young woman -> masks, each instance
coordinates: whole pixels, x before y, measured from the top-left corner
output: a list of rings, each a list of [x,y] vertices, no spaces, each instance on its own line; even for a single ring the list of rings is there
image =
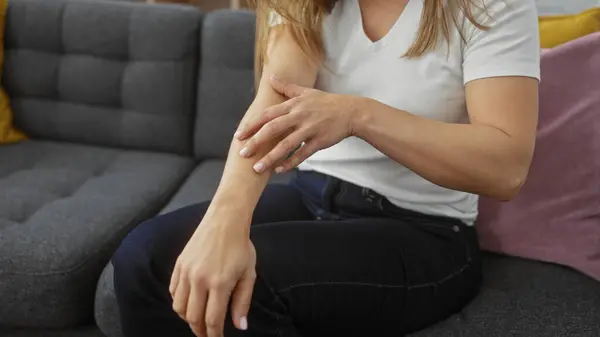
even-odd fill
[[[129,337],[240,336],[263,337],[401,336],[424,328],[457,313],[477,295],[481,280],[481,262],[475,227],[478,194],[509,201],[524,183],[533,153],[538,107],[539,48],[535,0],[259,0],[258,5],[257,53],[258,93],[234,137],[221,183],[213,201],[187,207],[142,223],[124,241],[114,257],[115,285],[124,333]],[[299,171],[291,185],[266,185],[270,175],[290,170],[299,164]]]

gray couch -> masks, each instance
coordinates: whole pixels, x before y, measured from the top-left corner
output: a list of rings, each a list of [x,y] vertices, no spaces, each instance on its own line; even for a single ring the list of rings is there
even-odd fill
[[[31,140],[0,147],[0,336],[64,336],[68,337],[121,336],[112,284],[112,269],[108,261],[122,238],[139,222],[154,215],[211,198],[218,183],[230,139],[252,97],[253,15],[248,12],[219,11],[203,16],[192,7],[124,3],[57,0],[11,0],[8,10],[3,84],[10,95],[17,125],[31,136]],[[414,336],[600,336],[600,283],[564,267],[489,254],[485,259],[485,280],[481,295],[459,315]],[[284,175],[277,178],[280,182],[290,178]]]

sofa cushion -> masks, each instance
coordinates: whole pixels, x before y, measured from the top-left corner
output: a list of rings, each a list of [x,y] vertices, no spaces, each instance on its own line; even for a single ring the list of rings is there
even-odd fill
[[[483,249],[504,254],[568,265],[589,275],[600,281],[600,81],[600,31],[543,52],[541,66],[543,79],[540,85],[540,114],[535,153],[529,172],[528,179],[515,199],[505,204],[485,197],[480,199],[480,215],[477,224]]]
[[[10,1],[7,17],[4,86],[11,97],[15,118],[15,124],[32,137],[92,144],[184,153],[191,153],[192,125],[195,103],[200,17],[199,11],[190,6],[141,5],[132,3],[105,1],[33,0]]]
[[[199,76],[197,112],[194,149],[195,155],[200,158],[225,158],[235,131],[240,121],[253,99],[254,25],[255,17],[250,11],[232,11],[222,10],[206,14],[203,21],[201,53],[202,63]]]
[[[193,161],[175,155],[119,150],[62,143],[36,141],[32,140],[0,147],[0,247],[0,325],[44,327],[65,327],[80,323],[92,317],[95,288],[98,277],[123,236],[136,224],[157,212],[168,200],[193,167]]]
[[[435,326],[415,334],[410,337],[496,337],[517,336],[538,337],[561,336],[600,336],[600,283],[586,276],[570,269],[551,264],[491,254],[486,254],[484,258],[484,279],[480,295],[460,313]]]
[[[599,31],[600,31],[600,7],[592,8],[575,15],[561,15],[543,16],[539,18],[539,25],[541,48],[553,48],[559,45]]]

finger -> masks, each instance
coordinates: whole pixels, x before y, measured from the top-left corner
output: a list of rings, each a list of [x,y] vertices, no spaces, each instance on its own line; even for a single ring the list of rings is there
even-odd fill
[[[189,326],[192,331],[196,337],[206,337],[206,331],[199,328],[196,326],[190,324]]]
[[[272,150],[256,163],[254,166],[255,171],[259,173],[263,172],[268,169],[275,167],[276,164],[285,160],[289,155],[293,151],[300,147],[303,141],[309,138],[308,130],[299,130],[294,132],[285,138],[277,144],[273,150]]]
[[[173,299],[173,309],[183,320],[187,321],[186,315],[188,299],[189,299],[189,294],[190,286],[186,276],[184,275],[180,275],[180,279],[176,290]]]
[[[257,151],[263,144],[273,142],[281,136],[290,132],[294,129],[299,120],[296,116],[289,115],[285,115],[264,125],[259,132],[258,132],[248,141],[240,152],[240,156],[247,158],[255,154]]]
[[[254,135],[266,124],[277,118],[285,115],[289,113],[293,107],[296,102],[295,100],[290,100],[273,106],[265,110],[261,117],[255,120],[250,121],[242,126],[240,126],[234,135],[235,138],[239,140],[244,140]]]
[[[270,83],[273,89],[279,93],[289,98],[297,97],[302,95],[308,88],[294,84],[288,83],[285,81],[277,78],[271,75],[270,79]]]
[[[233,322],[236,327],[241,330],[247,330],[248,326],[248,321],[247,319],[251,304],[251,302],[256,276],[254,268],[250,268],[238,283],[232,295],[231,309]]]
[[[219,287],[211,290],[208,296],[208,300],[206,309],[205,320],[206,329],[207,333],[207,337],[223,337],[223,332],[229,299],[231,294],[231,290],[224,287]]]
[[[291,156],[277,167],[275,170],[276,173],[282,173],[290,171],[295,168],[307,159],[312,155],[321,149],[317,141],[312,140],[307,142]]]
[[[176,291],[179,280],[180,274],[180,270],[179,263],[176,263],[172,274],[171,277],[169,288],[169,292],[170,292],[172,298],[173,298]]]
[[[186,321],[189,323],[192,330],[198,337],[205,337],[206,335],[205,319],[207,295],[208,295],[207,291],[203,287],[195,285],[192,285],[188,301],[186,315]]]

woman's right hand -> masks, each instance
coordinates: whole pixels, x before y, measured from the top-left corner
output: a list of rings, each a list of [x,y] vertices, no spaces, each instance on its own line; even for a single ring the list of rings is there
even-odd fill
[[[229,299],[232,299],[231,309],[234,325],[241,330],[247,330],[247,316],[251,301],[255,278],[256,252],[249,238],[249,224],[252,218],[240,216],[239,212],[211,205],[204,218],[180,255],[175,265],[169,289],[173,300],[173,308],[190,326],[195,335],[199,337],[222,337]]]

